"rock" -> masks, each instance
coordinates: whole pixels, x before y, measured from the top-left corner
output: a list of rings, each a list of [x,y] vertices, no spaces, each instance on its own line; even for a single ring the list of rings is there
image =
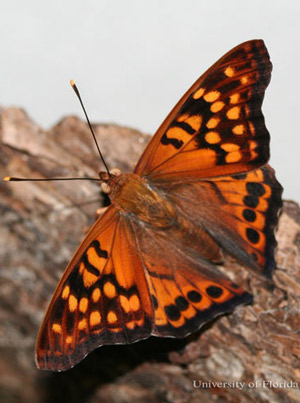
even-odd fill
[[[300,208],[293,201],[285,201],[278,228],[277,269],[271,283],[256,278],[232,260],[227,267],[235,281],[249,290],[254,296],[254,305],[237,308],[233,313],[218,318],[196,333],[183,340],[153,338],[126,346],[108,346],[97,349],[72,370],[62,373],[50,373],[37,370],[34,361],[34,346],[39,327],[51,296],[68,262],[84,235],[84,230],[93,223],[95,210],[107,203],[97,183],[92,181],[40,182],[1,182],[0,286],[0,401],[7,402],[146,402],[198,402],[299,401],[300,363],[300,253]],[[30,178],[86,176],[97,177],[97,172],[103,168],[86,123],[73,116],[64,119],[48,131],[41,129],[20,108],[1,109],[1,175]],[[93,126],[108,165],[130,172],[150,137],[131,129],[112,125],[95,124]]]

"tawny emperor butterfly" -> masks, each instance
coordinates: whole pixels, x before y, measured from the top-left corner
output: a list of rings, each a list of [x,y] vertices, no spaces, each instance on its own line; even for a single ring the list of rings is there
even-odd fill
[[[239,45],[225,55],[201,76],[176,105],[157,131],[139,160],[133,173],[117,175],[100,172],[100,178],[107,186],[111,204],[106,211],[95,223],[71,260],[55,292],[40,330],[36,347],[36,361],[40,369],[65,370],[75,365],[94,349],[104,344],[129,343],[154,335],[161,336],[183,337],[197,330],[205,323],[221,313],[232,311],[236,305],[249,303],[252,297],[218,270],[216,264],[222,262],[222,251],[229,253],[252,270],[270,277],[275,266],[274,251],[276,244],[274,233],[281,201],[281,187],[275,177],[273,169],[266,165],[269,158],[269,137],[261,110],[265,90],[270,80],[272,66],[263,40],[252,40]]]

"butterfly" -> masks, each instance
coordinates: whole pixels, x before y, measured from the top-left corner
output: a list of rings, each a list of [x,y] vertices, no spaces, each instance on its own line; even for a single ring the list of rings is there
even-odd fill
[[[61,371],[72,367],[100,345],[130,343],[147,338],[151,335],[182,338],[197,330],[204,324],[219,315],[233,310],[237,305],[251,303],[252,296],[230,280],[217,266],[223,261],[225,253],[231,255],[254,272],[270,278],[275,267],[274,252],[276,245],[274,234],[280,208],[282,188],[275,178],[274,170],[267,164],[269,157],[269,136],[261,110],[265,90],[270,80],[272,66],[263,40],[252,40],[239,45],[227,53],[203,74],[180,100],[156,132],[137,163],[133,173],[100,172],[100,179],[105,185],[111,204],[91,228],[68,265],[55,291],[39,332],[36,347],[36,362],[39,369]]]

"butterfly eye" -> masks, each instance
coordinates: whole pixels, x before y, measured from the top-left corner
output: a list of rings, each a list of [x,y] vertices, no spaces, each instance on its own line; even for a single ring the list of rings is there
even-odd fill
[[[108,172],[101,171],[100,173],[99,171],[99,177],[101,181],[106,182],[109,180],[110,176]]]

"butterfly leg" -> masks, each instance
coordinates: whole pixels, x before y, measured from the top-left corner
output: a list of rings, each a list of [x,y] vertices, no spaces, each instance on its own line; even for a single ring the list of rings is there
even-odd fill
[[[101,216],[104,214],[107,209],[107,207],[102,207],[98,209],[97,209],[95,213],[95,218],[96,220]]]

